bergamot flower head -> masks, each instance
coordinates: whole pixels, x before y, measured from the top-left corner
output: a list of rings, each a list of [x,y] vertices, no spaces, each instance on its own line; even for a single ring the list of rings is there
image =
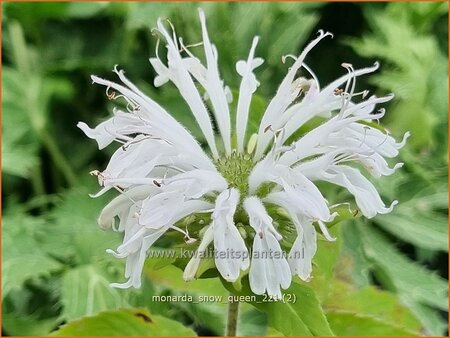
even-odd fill
[[[93,129],[81,121],[78,125],[88,137],[97,140],[100,150],[115,141],[119,144],[105,170],[91,172],[97,176],[102,188],[96,197],[113,188],[121,193],[102,210],[98,220],[100,226],[124,232],[123,243],[115,250],[108,251],[116,257],[126,259],[125,283],[112,285],[119,288],[140,287],[142,270],[149,248],[160,238],[170,232],[181,232],[187,245],[195,248],[196,253],[185,267],[183,276],[186,281],[196,278],[203,255],[210,248],[214,248],[215,266],[225,281],[233,282],[248,273],[250,286],[255,295],[266,293],[275,298],[281,297],[281,290],[289,287],[293,275],[308,281],[312,272],[312,260],[316,252],[317,228],[328,241],[334,241],[326,226],[337,215],[316,185],[319,180],[340,186],[352,194],[361,213],[369,218],[392,211],[396,201],[386,206],[376,189],[366,176],[378,177],[393,174],[402,164],[389,167],[385,158],[395,158],[409,135],[405,134],[400,143],[375,124],[386,112],[382,109],[375,110],[376,105],[389,101],[393,96],[367,97],[367,91],[355,93],[356,77],[376,71],[378,64],[355,71],[350,64],[341,64],[348,71],[323,89],[314,73],[305,63],[308,52],[323,39],[333,35],[322,31],[306,47],[299,56],[288,56],[294,61],[263,114],[257,133],[251,136],[246,134],[252,96],[259,86],[254,71],[263,64],[263,59],[255,56],[259,37],[254,37],[247,59],[236,62],[236,70],[241,79],[235,112],[230,110],[231,90],[223,83],[218,66],[218,52],[208,36],[204,12],[199,10],[205,64],[176,35],[173,25],[160,19],[155,30],[166,43],[167,61],[160,58],[157,52],[150,62],[157,74],[153,84],[158,87],[172,81],[192,113],[206,140],[208,150],[204,151],[195,138],[160,105],[142,92],[115,67],[121,85],[92,75],[93,82],[105,86],[108,99],[124,100],[127,109],[114,109],[113,116]],[[324,121],[295,140],[294,133],[312,119],[318,117]],[[291,227],[296,235],[286,243],[293,243],[285,255],[282,249],[284,227]],[[270,212],[274,207],[288,215],[289,224],[278,222]],[[185,222],[190,217],[197,217],[198,222]],[[231,114],[235,114],[235,126],[231,122]],[[217,125],[218,139],[212,125]]]

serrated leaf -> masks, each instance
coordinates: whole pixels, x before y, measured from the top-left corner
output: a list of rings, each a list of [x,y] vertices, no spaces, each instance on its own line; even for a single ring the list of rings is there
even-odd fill
[[[92,265],[85,265],[70,270],[65,273],[62,279],[61,294],[61,301],[63,305],[63,310],[62,317],[68,320],[77,319],[84,316],[92,315],[104,310],[115,309],[128,306],[125,297],[125,292],[109,287],[110,282],[102,275],[98,272],[98,268]]]
[[[93,182],[89,184],[86,184],[67,191],[61,195],[62,198],[50,214],[50,221],[45,228],[45,232],[41,234],[41,239],[44,249],[53,255],[66,259],[73,256],[78,264],[89,264],[97,259],[106,257],[105,249],[114,248],[119,244],[121,235],[113,232],[112,230],[103,230],[99,228],[96,221],[102,208],[106,203],[107,198],[103,197],[95,199],[91,198],[88,194],[94,192],[96,188]]]
[[[448,233],[447,218],[439,214],[430,212],[423,213],[411,208],[399,208],[395,212],[378,217],[376,221],[382,228],[405,241],[413,244],[419,247],[434,250],[448,251]]]
[[[49,256],[42,250],[41,245],[36,239],[36,233],[45,223],[44,219],[28,216],[19,208],[11,208],[8,213],[3,216],[2,229],[2,297],[6,296],[11,289],[20,287],[26,281],[43,275],[47,275],[61,267],[59,263]]]
[[[157,315],[150,314],[146,309],[121,309],[123,310],[107,311],[103,312],[95,316],[87,317],[74,321],[68,323],[52,334],[52,336],[170,336],[196,336],[195,332],[190,329],[183,326],[179,323],[170,319]]]
[[[447,310],[448,304],[447,300],[448,294],[448,283],[442,278],[408,259],[397,251],[383,236],[380,232],[370,227],[366,226],[360,231],[364,244],[364,251],[366,255],[378,265],[380,266],[400,295],[407,294],[413,299],[421,303],[436,307],[443,310]]]
[[[416,196],[411,199],[400,204],[392,213],[385,215],[381,215],[376,218],[376,222],[387,231],[397,236],[403,240],[425,249],[448,251],[448,220],[443,214],[439,214],[435,209],[444,208],[448,205],[447,192],[427,193],[422,192],[420,195]]]

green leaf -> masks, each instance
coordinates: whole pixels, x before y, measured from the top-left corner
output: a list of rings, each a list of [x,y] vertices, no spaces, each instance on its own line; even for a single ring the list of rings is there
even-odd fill
[[[24,316],[18,317],[18,313],[8,313],[2,312],[2,326],[4,331],[10,336],[42,336],[46,335],[52,331],[56,327],[58,322],[59,322],[58,318],[41,319],[34,316]]]
[[[401,297],[403,303],[408,306],[412,313],[419,318],[426,330],[425,331],[426,334],[432,336],[444,336],[448,328],[448,323],[446,319],[441,315],[441,313],[430,307],[419,303],[414,300],[407,294],[403,294]]]
[[[327,317],[334,332],[340,336],[413,336],[414,333],[404,328],[400,328],[396,326],[374,318],[352,313],[328,313]]]
[[[432,209],[443,208],[448,204],[447,192],[443,193],[437,193],[415,197],[408,201],[400,204],[392,213],[385,215],[380,215],[375,221],[387,231],[397,236],[403,240],[425,249],[448,251],[448,218]]]
[[[101,274],[98,272],[98,268],[91,265],[85,265],[70,270],[65,273],[62,279],[61,296],[61,301],[63,305],[63,311],[62,315],[64,319],[71,320],[85,316],[92,315],[104,310],[110,309],[114,309],[127,306],[127,302],[124,297],[126,292],[109,287],[110,282]]]
[[[401,294],[407,294],[413,299],[421,303],[436,307],[445,311],[448,306],[447,298],[448,284],[445,280],[408,259],[398,252],[395,248],[391,246],[380,232],[370,227],[366,226],[360,232],[363,239],[365,254],[379,266],[392,283],[394,288]]]
[[[305,336],[319,335],[326,336],[334,336],[331,330],[319,301],[313,289],[308,286],[303,282],[295,280],[288,289],[284,290],[284,298],[278,301],[274,300],[267,296],[260,296],[254,295],[249,286],[248,278],[242,278],[242,289],[238,292],[232,288],[228,282],[223,281],[224,285],[237,297],[241,296],[248,297],[246,301],[267,314],[268,321],[268,325],[286,336],[298,335]]]
[[[437,213],[426,213],[418,212],[412,208],[399,208],[395,212],[378,217],[376,221],[382,228],[407,242],[411,243],[419,247],[434,250],[448,251],[448,235],[447,218]]]
[[[330,281],[333,278],[341,249],[342,243],[342,237],[343,237],[340,226],[335,226],[328,230],[332,236],[336,237],[336,241],[332,242],[325,240],[319,238],[317,242],[317,252],[313,259],[313,263],[312,280],[310,281],[310,285],[314,290],[319,300],[323,300],[325,296],[329,293]]]
[[[120,234],[115,233],[111,230],[103,230],[99,228],[96,221],[102,208],[106,204],[107,198],[103,197],[93,199],[87,194],[95,192],[97,188],[93,181],[67,191],[61,195],[62,198],[50,214],[50,220],[46,226],[40,238],[46,251],[62,259],[66,259],[73,256],[78,264],[89,264],[94,261],[108,257],[104,250],[110,248],[114,248],[120,243]]]
[[[170,319],[157,315],[150,314],[146,309],[122,309],[114,311],[106,311],[91,317],[85,317],[79,320],[73,321],[68,323],[52,334],[52,336],[170,336],[196,336],[195,332],[190,329],[183,326],[179,323]]]
[[[18,288],[26,281],[43,275],[47,275],[56,270],[60,269],[61,265],[49,256],[41,249],[41,245],[36,239],[36,231],[45,224],[44,220],[39,218],[28,216],[18,207],[8,209],[8,213],[3,216],[2,233],[2,297],[6,296],[12,288]]]
[[[330,327],[317,297],[313,289],[305,285],[293,282],[289,288],[283,292],[287,295],[294,295],[295,300],[286,302],[280,301],[262,304],[260,308],[268,314],[269,325],[287,336],[296,335],[334,336],[334,334]]]
[[[364,244],[357,228],[360,224],[356,222],[349,222],[342,226],[342,232],[343,242],[342,255],[340,258],[340,265],[341,269],[340,274],[344,277],[346,277],[354,282],[357,286],[364,286],[369,285],[369,275],[371,263],[364,254]]]
[[[21,83],[25,82],[32,86],[34,82],[28,77],[23,76],[20,72],[8,67],[3,67],[2,76],[3,87],[2,94],[2,172],[26,178],[30,176],[32,169],[40,162],[37,155],[38,145],[38,141],[30,123],[27,112],[27,105],[23,98],[26,97],[26,90],[22,88]]]
[[[369,317],[373,319],[408,331],[415,335],[419,335],[422,327],[420,323],[411,313],[405,305],[401,304],[399,299],[394,294],[377,289],[371,285],[355,291],[349,284],[335,280],[331,284],[331,289],[326,300],[323,305],[327,315],[337,313],[351,313],[360,316]],[[359,333],[354,333],[360,335],[365,335],[364,330]]]

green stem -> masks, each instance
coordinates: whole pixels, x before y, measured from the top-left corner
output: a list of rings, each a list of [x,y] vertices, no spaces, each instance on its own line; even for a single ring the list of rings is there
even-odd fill
[[[69,163],[60,150],[54,140],[48,132],[45,129],[40,131],[40,136],[43,143],[50,155],[53,161],[68,183],[72,186],[77,182],[77,178]]]
[[[226,336],[236,336],[237,327],[237,323],[239,311],[239,302],[231,301],[228,305],[228,317],[226,329]]]

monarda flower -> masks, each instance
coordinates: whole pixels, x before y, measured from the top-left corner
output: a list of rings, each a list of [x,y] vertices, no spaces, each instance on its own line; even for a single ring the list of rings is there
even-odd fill
[[[236,70],[241,79],[236,111],[230,111],[231,91],[222,81],[218,67],[218,54],[208,35],[204,12],[199,10],[206,63],[202,63],[180,39],[159,20],[156,29],[166,42],[167,60],[163,60],[157,55],[149,60],[157,74],[153,84],[158,87],[172,81],[188,106],[205,138],[209,150],[203,150],[194,137],[161,106],[138,89],[120,70],[114,69],[122,85],[92,75],[93,82],[105,86],[108,99],[123,99],[127,109],[114,109],[113,116],[93,129],[81,122],[77,125],[88,137],[97,140],[100,150],[115,141],[120,144],[105,170],[91,172],[97,176],[102,189],[96,197],[113,188],[121,192],[101,212],[98,222],[102,228],[113,228],[124,233],[123,243],[115,250],[108,251],[116,257],[126,259],[125,283],[111,285],[119,288],[140,287],[142,270],[149,248],[166,233],[182,232],[186,244],[197,251],[185,267],[183,276],[186,282],[195,278],[205,253],[213,247],[215,265],[222,278],[232,283],[248,273],[250,287],[255,294],[266,293],[275,298],[282,297],[281,290],[289,287],[293,275],[308,281],[312,272],[312,260],[316,252],[317,228],[329,242],[334,240],[326,226],[337,215],[315,183],[321,180],[342,187],[352,194],[361,213],[369,218],[390,212],[397,202],[385,205],[376,189],[364,173],[376,178],[394,173],[402,164],[389,167],[385,159],[396,157],[408,136],[399,143],[375,124],[385,113],[384,109],[375,110],[376,105],[389,101],[393,96],[367,97],[367,92],[355,93],[355,77],[374,72],[379,64],[355,71],[350,64],[341,64],[348,72],[322,89],[316,76],[304,62],[309,51],[323,39],[333,35],[321,31],[297,57],[291,56],[293,63],[264,112],[257,134],[246,135],[252,97],[259,85],[253,71],[263,64],[263,59],[255,56],[259,37],[254,37],[247,59],[236,62]],[[317,116],[323,121],[319,126],[294,139],[301,127]],[[289,222],[279,222],[270,210],[283,210]],[[306,71],[307,77],[297,76],[301,67]],[[213,125],[217,125],[220,138],[216,136]],[[235,125],[231,123],[231,114],[235,114]],[[283,238],[283,233],[291,234],[292,238]],[[186,222],[190,218],[196,218],[198,222]]]

